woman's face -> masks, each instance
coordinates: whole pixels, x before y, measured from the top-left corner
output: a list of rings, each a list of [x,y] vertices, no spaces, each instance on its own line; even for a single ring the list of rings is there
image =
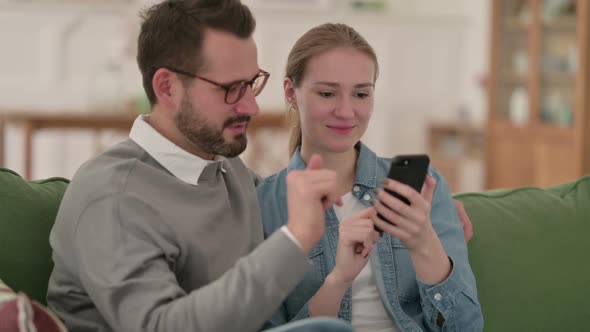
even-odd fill
[[[345,152],[353,148],[363,135],[367,127],[373,109],[374,95],[375,64],[369,56],[362,52],[353,48],[347,47],[332,49],[315,56],[308,61],[304,76],[298,88],[289,87],[289,81],[285,85],[287,97],[291,96],[291,105],[293,98],[299,111],[302,131],[302,143],[305,148],[318,152]]]

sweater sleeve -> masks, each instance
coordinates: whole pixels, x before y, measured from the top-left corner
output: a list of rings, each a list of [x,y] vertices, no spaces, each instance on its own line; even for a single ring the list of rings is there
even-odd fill
[[[136,197],[122,194],[104,198],[90,204],[77,222],[74,242],[80,280],[95,305],[111,328],[118,331],[256,331],[273,314],[287,295],[310,268],[310,263],[300,249],[282,232],[278,232],[262,243],[249,254],[240,259],[218,279],[200,288],[187,293],[179,285],[174,272],[180,249],[173,233],[161,219],[156,211]]]

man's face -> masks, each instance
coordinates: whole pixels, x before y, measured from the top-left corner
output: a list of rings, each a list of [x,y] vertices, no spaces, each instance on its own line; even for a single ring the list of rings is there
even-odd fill
[[[225,99],[226,91],[222,88],[204,80],[196,78],[191,80],[191,84],[186,87],[185,92],[175,117],[175,123],[179,130],[189,142],[199,150],[209,155],[221,155],[227,157],[235,157],[245,150],[247,144],[246,131],[250,117],[258,113],[259,109],[251,88],[247,88],[242,98],[233,104],[226,104]],[[252,38],[242,39],[221,31],[207,29],[204,35],[202,54],[204,59],[204,67],[196,74],[209,80],[225,85],[242,80],[247,81],[253,79],[259,72],[256,46]]]

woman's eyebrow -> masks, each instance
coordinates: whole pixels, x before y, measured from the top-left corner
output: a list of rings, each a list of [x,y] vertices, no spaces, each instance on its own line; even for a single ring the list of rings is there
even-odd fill
[[[314,82],[313,85],[326,85],[332,87],[339,87],[340,85],[340,84],[335,82],[321,81],[317,81],[319,82]],[[366,82],[368,83],[363,83],[355,84],[354,86],[355,88],[374,87],[374,84],[370,82]]]

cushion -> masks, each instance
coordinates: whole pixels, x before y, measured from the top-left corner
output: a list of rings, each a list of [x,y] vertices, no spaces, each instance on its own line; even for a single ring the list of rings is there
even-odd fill
[[[52,268],[51,251],[49,243],[49,234],[54,222],[57,210],[69,180],[61,178],[54,178],[37,181],[26,181],[17,174],[9,170],[0,168],[0,277],[16,291],[22,291],[41,303],[45,304],[48,278]]]
[[[36,302],[31,300],[23,293],[16,294],[0,280],[0,332],[38,331],[49,332],[65,332],[66,328],[63,324],[52,312]]]
[[[479,297],[484,314],[486,331],[576,331],[587,325],[590,320],[588,301],[590,297],[590,265],[587,260],[590,249],[590,176],[575,181],[546,189],[527,187],[509,190],[499,190],[481,193],[472,193],[456,195],[464,204],[473,224],[475,234],[469,245],[469,255],[472,268],[476,277]]]

